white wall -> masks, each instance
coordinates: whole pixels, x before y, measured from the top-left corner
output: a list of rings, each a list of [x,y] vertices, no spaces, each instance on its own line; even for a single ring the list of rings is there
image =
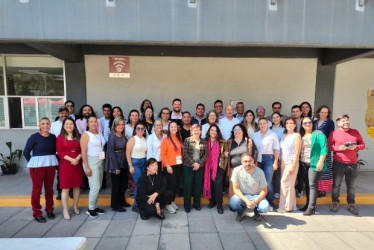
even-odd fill
[[[334,99],[334,112],[333,116],[334,120],[339,114],[349,114],[351,122],[351,127],[359,130],[365,142],[367,149],[359,153],[359,157],[367,161],[370,164],[362,169],[369,170],[374,170],[373,166],[374,158],[373,152],[374,146],[374,140],[367,135],[367,128],[365,124],[365,115],[367,103],[367,99],[366,95],[369,88],[374,88],[374,59],[359,59],[337,65],[335,82]]]
[[[207,111],[213,108],[213,102],[217,99],[222,99],[225,105],[232,100],[243,100],[246,109],[254,109],[259,105],[264,105],[269,115],[271,111],[271,102],[278,100],[283,103],[283,112],[288,114],[292,105],[307,100],[313,105],[315,92],[316,70],[317,59],[273,59],[251,58],[202,58],[170,57],[130,57],[131,79],[117,79],[108,77],[108,56],[101,56],[87,55],[85,58],[88,102],[100,113],[101,105],[106,102],[116,105],[121,106],[127,116],[129,110],[134,108],[139,109],[142,100],[147,98],[151,100],[157,114],[162,107],[171,107],[171,100],[177,97],[181,98],[183,103],[183,110],[187,110],[194,114],[196,104],[200,102],[204,103]]]

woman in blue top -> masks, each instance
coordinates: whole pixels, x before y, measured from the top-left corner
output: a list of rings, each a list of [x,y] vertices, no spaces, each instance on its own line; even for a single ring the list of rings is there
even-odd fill
[[[302,143],[300,155],[300,164],[299,171],[305,185],[307,200],[306,205],[298,210],[304,211],[303,215],[311,215],[315,213],[316,202],[317,198],[317,190],[318,182],[322,174],[327,168],[325,159],[328,151],[327,141],[326,137],[322,132],[318,130],[314,131],[313,122],[310,117],[304,117],[301,122],[300,134],[302,138]]]
[[[29,169],[32,182],[32,188],[31,201],[33,212],[33,216],[35,220],[41,223],[45,223],[46,219],[42,215],[40,200],[40,197],[43,185],[45,190],[46,210],[48,218],[53,219],[55,218],[54,212],[53,189],[53,182],[54,182],[56,166],[58,166],[58,161],[56,155],[56,136],[50,133],[49,132],[51,125],[49,118],[44,117],[39,122],[40,131],[30,136],[25,146],[23,154],[28,162],[27,166]],[[30,155],[32,150],[32,156]]]
[[[326,137],[327,138],[328,138],[331,132],[334,131],[335,127],[334,123],[335,122],[330,119],[331,114],[330,110],[328,106],[323,105],[317,109],[316,116],[318,118],[314,123],[314,128],[323,132]],[[332,188],[332,156],[331,151],[329,151],[326,157],[327,167],[327,169],[322,175],[318,185],[318,192],[319,190],[318,196],[321,197],[325,196],[327,192],[331,190]]]

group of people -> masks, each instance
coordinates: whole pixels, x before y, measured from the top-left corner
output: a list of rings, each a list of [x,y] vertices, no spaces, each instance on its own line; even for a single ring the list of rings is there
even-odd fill
[[[112,186],[111,195],[111,208],[115,211],[124,213],[129,205],[125,199],[126,189],[134,185],[134,201],[131,211],[138,212],[143,221],[153,216],[164,220],[163,208],[173,215],[179,209],[175,202],[176,195],[184,195],[184,209],[188,214],[192,209],[201,210],[200,196],[210,199],[209,208],[217,207],[217,213],[223,214],[223,194],[228,187],[229,208],[237,214],[236,220],[241,221],[247,209],[253,210],[255,221],[261,221],[261,214],[269,211],[290,212],[296,210],[296,196],[302,197],[304,189],[308,200],[300,209],[305,216],[315,214],[317,196],[323,196],[332,189],[332,212],[338,212],[341,181],[346,177],[348,210],[354,214],[359,214],[355,204],[355,180],[357,176],[357,151],[365,149],[365,145],[359,132],[350,128],[349,115],[338,116],[336,122],[338,129],[334,130],[330,109],[326,106],[319,107],[313,116],[311,105],[307,102],[292,106],[290,116],[283,115],[281,102],[272,103],[272,114],[267,117],[263,105],[254,110],[245,110],[243,102],[227,105],[224,113],[222,100],[214,101],[214,108],[205,115],[205,107],[203,103],[196,104],[196,113],[192,116],[190,112],[182,112],[182,101],[177,98],[172,101],[172,110],[166,107],[156,116],[151,100],[145,99],[140,106],[140,112],[133,108],[126,119],[120,107],[107,104],[102,105],[103,116],[98,119],[91,105],[83,105],[77,116],[73,101],[66,101],[55,121],[51,122],[48,118],[42,118],[39,122],[40,131],[30,136],[25,146],[24,155],[27,160],[33,185],[31,199],[34,217],[39,223],[47,222],[42,214],[40,202],[41,189],[44,183],[47,217],[53,220],[53,185],[56,169],[58,174],[58,191],[62,201],[64,218],[69,220],[68,197],[74,198],[73,213],[80,214],[78,205],[81,186],[89,185],[89,205],[86,213],[93,218],[106,212],[97,206],[99,193],[106,180],[106,174],[110,174]],[[279,206],[274,204],[274,198],[279,198]]]

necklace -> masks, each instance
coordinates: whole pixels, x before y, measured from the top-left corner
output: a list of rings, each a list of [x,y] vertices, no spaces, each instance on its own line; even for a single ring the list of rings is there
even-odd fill
[[[151,182],[152,186],[154,186],[154,182],[155,176],[154,174],[153,181],[150,176],[149,174],[148,176]]]

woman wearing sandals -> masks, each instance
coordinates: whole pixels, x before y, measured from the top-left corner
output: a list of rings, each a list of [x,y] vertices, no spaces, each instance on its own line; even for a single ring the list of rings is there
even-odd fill
[[[300,134],[302,138],[302,144],[300,158],[300,166],[299,171],[303,180],[306,185],[305,186],[307,199],[305,207],[299,209],[300,211],[304,211],[303,215],[309,216],[315,213],[316,202],[318,194],[318,183],[323,171],[326,171],[327,167],[326,160],[326,156],[328,152],[328,148],[327,139],[323,132],[314,129],[312,119],[308,117],[304,117],[301,122]]]
[[[83,175],[82,164],[81,157],[82,159],[80,144],[79,142],[80,138],[79,133],[76,127],[75,122],[71,117],[67,117],[63,122],[62,126],[61,133],[57,138],[56,148],[60,159],[59,166],[60,175],[59,173],[60,184],[62,191],[62,195],[63,215],[66,220],[70,220],[70,215],[68,209],[68,200],[69,192],[70,188],[73,188],[73,196],[74,202],[73,209],[75,214],[80,214],[80,209],[79,211],[78,205],[80,193],[80,187],[82,184]]]
[[[142,174],[138,181],[137,188],[138,188],[137,201],[139,211],[141,219],[146,221],[149,217],[154,216],[161,220],[165,219],[161,209],[165,208],[166,204],[171,202],[172,196],[172,192],[166,189],[166,185],[162,174],[158,173],[158,164],[156,158],[151,158],[146,161],[146,172]]]

